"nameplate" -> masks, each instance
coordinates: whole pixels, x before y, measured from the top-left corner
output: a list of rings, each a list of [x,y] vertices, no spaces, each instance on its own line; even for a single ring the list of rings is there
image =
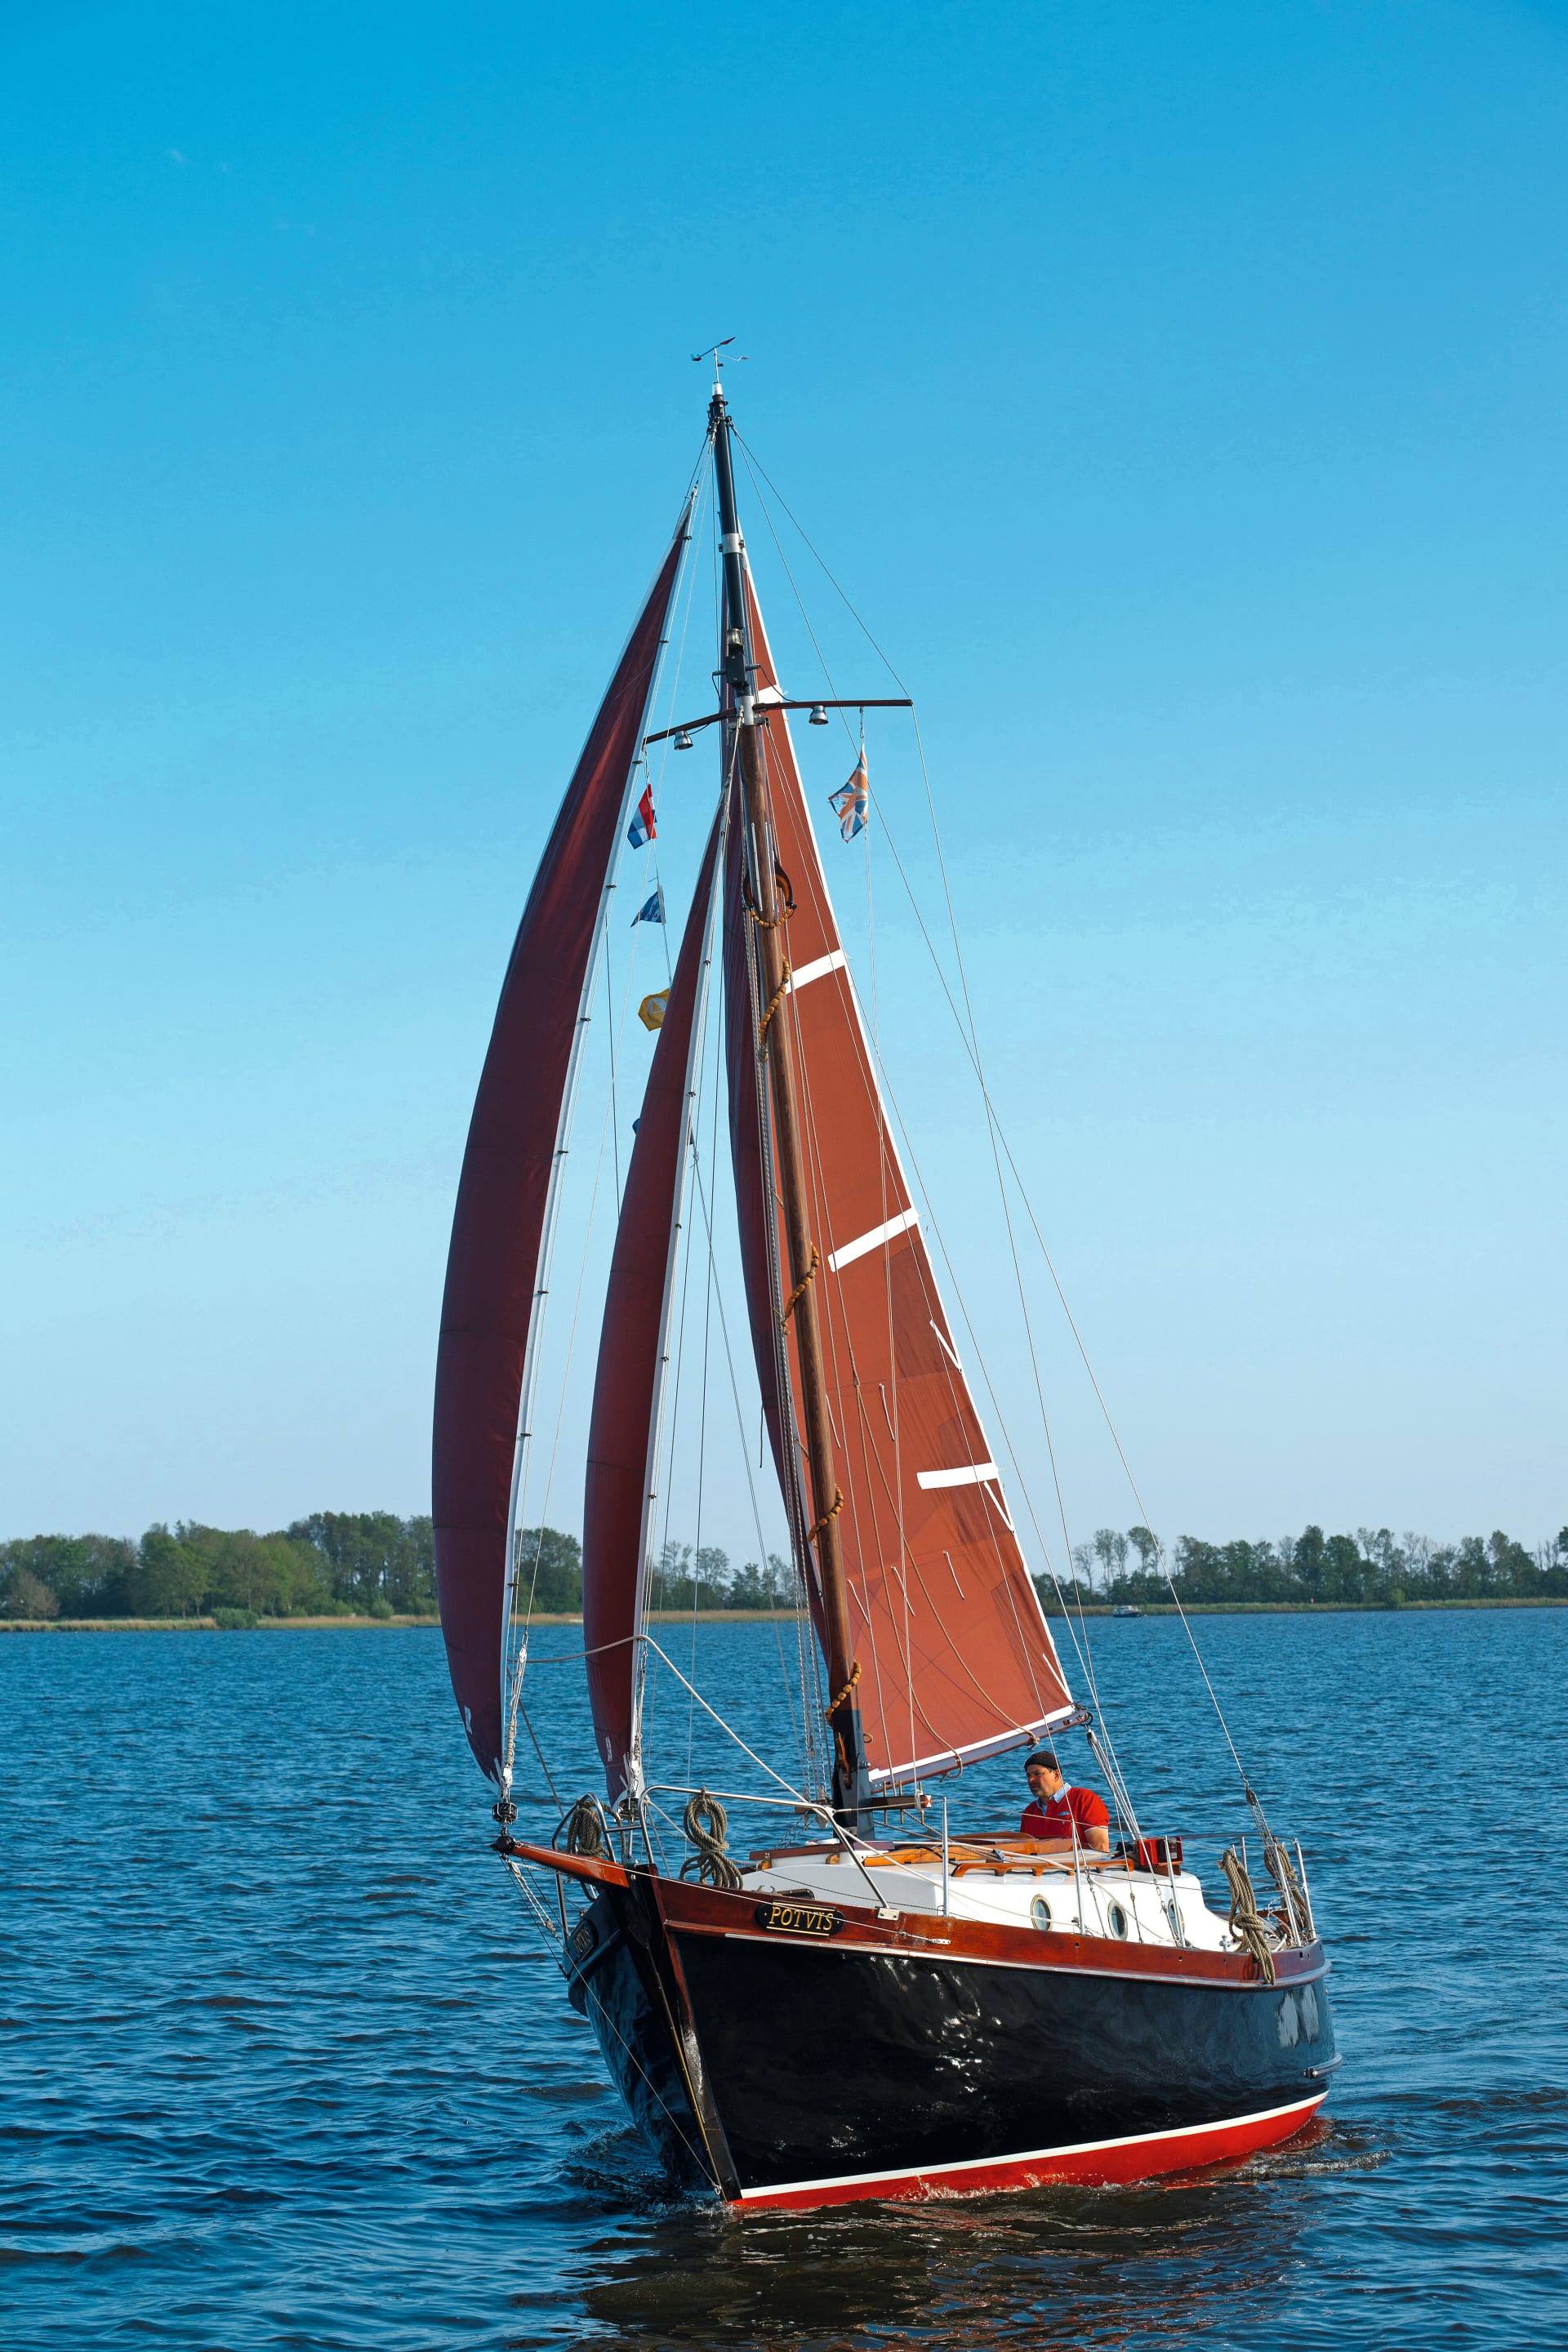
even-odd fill
[[[844,1915],[835,1908],[795,1902],[775,1902],[758,1906],[755,1914],[756,1923],[764,1929],[829,1938],[838,1933],[844,1926]]]

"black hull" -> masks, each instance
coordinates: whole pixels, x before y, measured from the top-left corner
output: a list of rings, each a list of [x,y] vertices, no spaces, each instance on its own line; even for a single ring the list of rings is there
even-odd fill
[[[1324,2091],[1335,2052],[1321,1959],[1277,1985],[1113,1973],[1116,1947],[1100,1947],[1109,1967],[1011,1962],[960,1955],[667,1927],[636,1887],[595,1903],[596,1952],[572,1985],[632,2113],[678,2179],[736,2198],[869,2180],[963,2174],[1039,2158],[1039,2177],[1124,2178],[1229,2154],[1224,2127],[1300,2107],[1300,2116],[1246,2146],[1299,2128]],[[1148,2163],[1105,2155],[1075,2174],[1072,2151],[1152,2149]]]

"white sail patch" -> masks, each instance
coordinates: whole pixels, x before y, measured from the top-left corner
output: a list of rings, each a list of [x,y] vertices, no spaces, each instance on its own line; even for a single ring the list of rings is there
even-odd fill
[[[1000,1480],[1000,1471],[993,1462],[984,1462],[956,1468],[918,1473],[918,1483],[921,1488],[927,1490],[952,1488]]]
[[[828,1255],[826,1263],[830,1272],[837,1272],[889,1241],[919,1224],[919,1212],[913,1206]]]
[[[793,972],[786,985],[790,993],[795,992],[805,985],[836,971],[847,969],[847,959],[842,950],[836,950],[809,962]]]

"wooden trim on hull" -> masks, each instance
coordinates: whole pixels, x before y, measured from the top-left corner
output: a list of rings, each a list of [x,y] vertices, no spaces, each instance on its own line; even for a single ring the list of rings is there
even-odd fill
[[[1057,2184],[1097,2187],[1121,2185],[1235,2160],[1294,2137],[1312,2118],[1327,2093],[1321,2092],[1292,2105],[1217,2123],[969,2162],[873,2175],[832,2178],[744,2191],[728,2201],[735,2210],[807,2210],[868,2200],[921,2201]]]

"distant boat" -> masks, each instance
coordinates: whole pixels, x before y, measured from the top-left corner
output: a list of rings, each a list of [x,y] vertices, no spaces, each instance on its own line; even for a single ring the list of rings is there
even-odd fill
[[[1136,1604],[1121,1603],[1115,1606],[1112,1612],[1113,1617],[1120,1619],[1133,1619],[1142,1618],[1144,1612],[1142,1607]]]
[[[791,698],[776,674],[737,510],[731,412],[716,382],[707,417],[716,512],[716,709],[647,734],[653,681],[693,526],[688,504],[595,721],[539,866],[509,965],[473,1113],[451,1238],[437,1368],[434,1466],[437,1578],[451,1679],[473,1754],[498,1790],[496,1841],[632,2114],[677,2180],[744,2209],[980,2191],[1045,2181],[1118,2182],[1236,2158],[1294,2136],[1319,2108],[1337,2058],[1306,1879],[1247,1791],[1272,1907],[1262,1912],[1240,1847],[1226,1855],[1230,1916],[1211,1911],[1180,1841],[1142,1829],[1105,1737],[1069,1692],[955,1339],[883,1098],[807,808],[788,715],[878,708]],[[609,1271],[584,1465],[583,1641],[605,1795],[584,1794],[541,1839],[515,1837],[514,1759],[528,1654],[529,1573],[515,1523],[541,1401],[540,1341],[584,1034],[602,995],[607,911],[648,745],[712,732],[718,792],[639,1111]],[[747,1748],[721,1803],[645,1736],[644,1698],[659,1629],[650,1630],[678,1265],[691,1242],[703,1021],[716,963],[724,1007],[729,1125],[752,1349],[793,1550],[800,1656],[778,1673],[800,1698],[800,1753]],[[942,1789],[966,1764],[1084,1727],[1121,1832],[1110,1854],[1000,1831],[951,1839]],[[744,1800],[760,1809],[745,1856],[729,1853],[727,1814]],[[864,766],[834,802],[847,839],[866,810]]]

